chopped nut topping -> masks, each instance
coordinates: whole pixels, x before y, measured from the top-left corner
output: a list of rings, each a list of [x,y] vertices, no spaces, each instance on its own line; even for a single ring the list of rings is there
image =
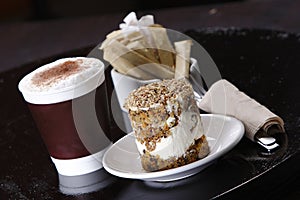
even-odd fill
[[[178,80],[172,79],[170,80],[166,80],[159,82],[152,83],[141,87],[137,89],[130,93],[130,94],[126,100],[124,107],[129,110],[135,109],[147,109],[159,106],[165,106],[167,101],[177,100],[176,99],[179,93],[181,95],[179,96],[184,96],[188,95],[193,94],[193,90],[189,83],[183,79]]]

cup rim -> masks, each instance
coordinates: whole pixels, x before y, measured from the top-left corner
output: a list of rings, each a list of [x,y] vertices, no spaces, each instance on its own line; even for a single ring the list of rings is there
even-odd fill
[[[57,103],[73,99],[84,95],[92,91],[102,84],[105,78],[104,71],[104,63],[100,60],[96,58],[84,57],[72,57],[68,58],[62,58],[50,63],[41,66],[29,73],[21,79],[18,85],[18,90],[22,93],[24,98],[28,103],[39,104],[48,104]],[[25,88],[26,81],[33,76],[31,75],[37,72],[36,71],[42,68],[45,68],[56,63],[64,62],[69,60],[86,59],[95,59],[99,67],[98,71],[88,78],[73,85],[65,87],[52,91],[30,91]],[[83,86],[86,85],[86,87]]]

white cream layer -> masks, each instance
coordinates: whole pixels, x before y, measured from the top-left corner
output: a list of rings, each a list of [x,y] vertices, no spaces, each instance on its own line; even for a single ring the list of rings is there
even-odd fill
[[[203,134],[203,130],[201,120],[199,114],[194,112],[182,112],[180,116],[178,125],[170,129],[171,133],[170,137],[165,138],[161,138],[160,142],[156,143],[156,147],[154,151],[149,152],[151,155],[158,156],[163,159],[167,159],[171,157],[180,157],[185,154],[186,150],[195,142],[195,139],[199,139]],[[137,147],[140,154],[143,154],[143,150],[146,149],[145,144],[142,144],[136,140]]]

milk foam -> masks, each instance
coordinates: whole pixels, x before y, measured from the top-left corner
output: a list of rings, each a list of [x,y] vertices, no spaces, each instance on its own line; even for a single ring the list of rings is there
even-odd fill
[[[27,75],[20,81],[19,85],[19,89],[22,93],[26,101],[30,103],[37,104],[47,104],[56,103],[68,100],[79,97],[92,91],[98,87],[104,80],[104,64],[99,60],[95,58],[79,57],[72,58],[64,58],[40,67]],[[72,62],[76,64],[76,70],[74,66],[73,72],[67,71],[67,67],[63,67],[65,71],[60,71],[59,67],[63,66],[64,64]],[[37,82],[36,80],[39,75],[42,75]],[[51,73],[48,77],[46,73],[51,71]]]

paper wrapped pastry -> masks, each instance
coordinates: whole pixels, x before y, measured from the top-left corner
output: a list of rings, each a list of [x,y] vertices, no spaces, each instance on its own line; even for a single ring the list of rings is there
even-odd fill
[[[272,133],[268,130],[272,127],[272,129],[276,128],[278,132],[284,132],[284,123],[282,119],[278,116],[273,113],[264,106],[260,104],[256,101],[237,89],[237,88],[226,80],[223,79],[213,84],[206,94],[204,96],[199,104],[201,109],[207,112],[227,115],[235,117],[243,122],[245,127],[246,132],[246,136],[253,141],[255,141],[255,137],[258,132],[263,133],[267,135]]]
[[[154,23],[154,20],[152,15],[143,16],[139,21],[133,11],[124,19],[124,23],[120,24],[120,30],[117,30],[107,35],[106,39],[102,44],[100,48],[103,52],[103,58],[111,64],[118,72],[135,78],[144,80],[155,79],[170,79],[174,78],[175,70],[177,70],[177,75],[183,72],[187,65],[189,65],[190,55],[191,41],[182,41],[175,43],[176,51],[174,48],[167,34],[167,30],[160,25]],[[180,68],[178,69],[174,69],[179,62]],[[179,56],[182,60],[178,59]]]

